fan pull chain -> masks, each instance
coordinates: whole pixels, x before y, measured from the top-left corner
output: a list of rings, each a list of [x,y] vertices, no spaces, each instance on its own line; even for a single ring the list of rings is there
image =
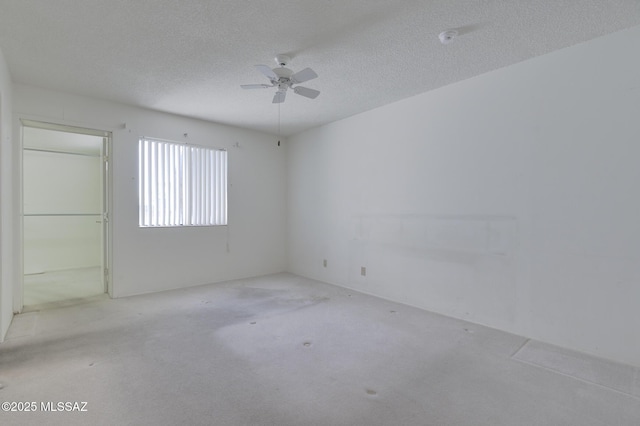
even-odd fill
[[[281,112],[280,107],[281,109],[281,105],[279,102],[278,107],[278,144],[276,145],[280,146],[281,127]]]

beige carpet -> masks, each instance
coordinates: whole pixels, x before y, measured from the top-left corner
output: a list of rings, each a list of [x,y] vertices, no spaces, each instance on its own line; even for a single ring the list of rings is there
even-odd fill
[[[75,303],[80,299],[91,298],[105,293],[100,267],[91,267],[47,272],[35,274],[24,275],[24,305],[26,311],[42,309]]]
[[[20,315],[12,323],[8,341],[0,345],[0,401],[36,402],[37,412],[0,412],[1,425],[348,425],[510,425],[637,426],[640,422],[640,407],[638,369],[531,343],[527,339],[287,274],[270,276],[114,300],[105,300]],[[86,402],[86,412],[45,412],[41,410],[59,402]],[[619,377],[609,372],[627,372]]]

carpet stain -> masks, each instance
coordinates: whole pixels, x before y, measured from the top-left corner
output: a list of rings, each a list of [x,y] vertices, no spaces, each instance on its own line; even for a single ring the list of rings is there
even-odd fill
[[[303,346],[307,347],[311,346],[311,342],[305,342],[304,341]]]
[[[377,395],[377,392],[374,390],[370,389],[366,389],[366,393],[369,395]]]

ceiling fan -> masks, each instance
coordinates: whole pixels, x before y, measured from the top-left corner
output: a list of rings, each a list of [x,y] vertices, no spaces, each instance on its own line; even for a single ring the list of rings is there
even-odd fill
[[[258,89],[276,87],[278,89],[273,98],[273,103],[280,103],[284,102],[288,88],[292,88],[295,93],[308,98],[315,99],[320,93],[319,91],[301,86],[296,86],[300,83],[311,80],[319,76],[310,68],[306,68],[296,73],[286,67],[292,58],[286,55],[276,55],[275,60],[279,67],[271,69],[268,65],[255,65],[256,69],[268,78],[271,84],[256,84],[240,85],[244,89]]]

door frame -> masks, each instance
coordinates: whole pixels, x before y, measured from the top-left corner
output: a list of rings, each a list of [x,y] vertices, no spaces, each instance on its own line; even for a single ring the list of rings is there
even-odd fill
[[[112,170],[110,154],[112,149],[113,136],[111,131],[55,123],[22,117],[17,120],[19,140],[17,156],[19,170],[14,174],[18,179],[18,201],[17,206],[19,210],[17,217],[18,225],[17,230],[19,234],[15,239],[18,246],[15,254],[18,258],[16,263],[19,267],[15,274],[16,280],[16,285],[14,289],[14,313],[22,313],[24,306],[24,217],[23,185],[24,174],[23,166],[24,134],[23,129],[27,127],[81,134],[102,137],[103,141],[102,158],[102,208],[103,212],[102,223],[102,256],[105,290],[109,296],[113,298],[112,267],[112,230],[111,223],[112,187]]]

